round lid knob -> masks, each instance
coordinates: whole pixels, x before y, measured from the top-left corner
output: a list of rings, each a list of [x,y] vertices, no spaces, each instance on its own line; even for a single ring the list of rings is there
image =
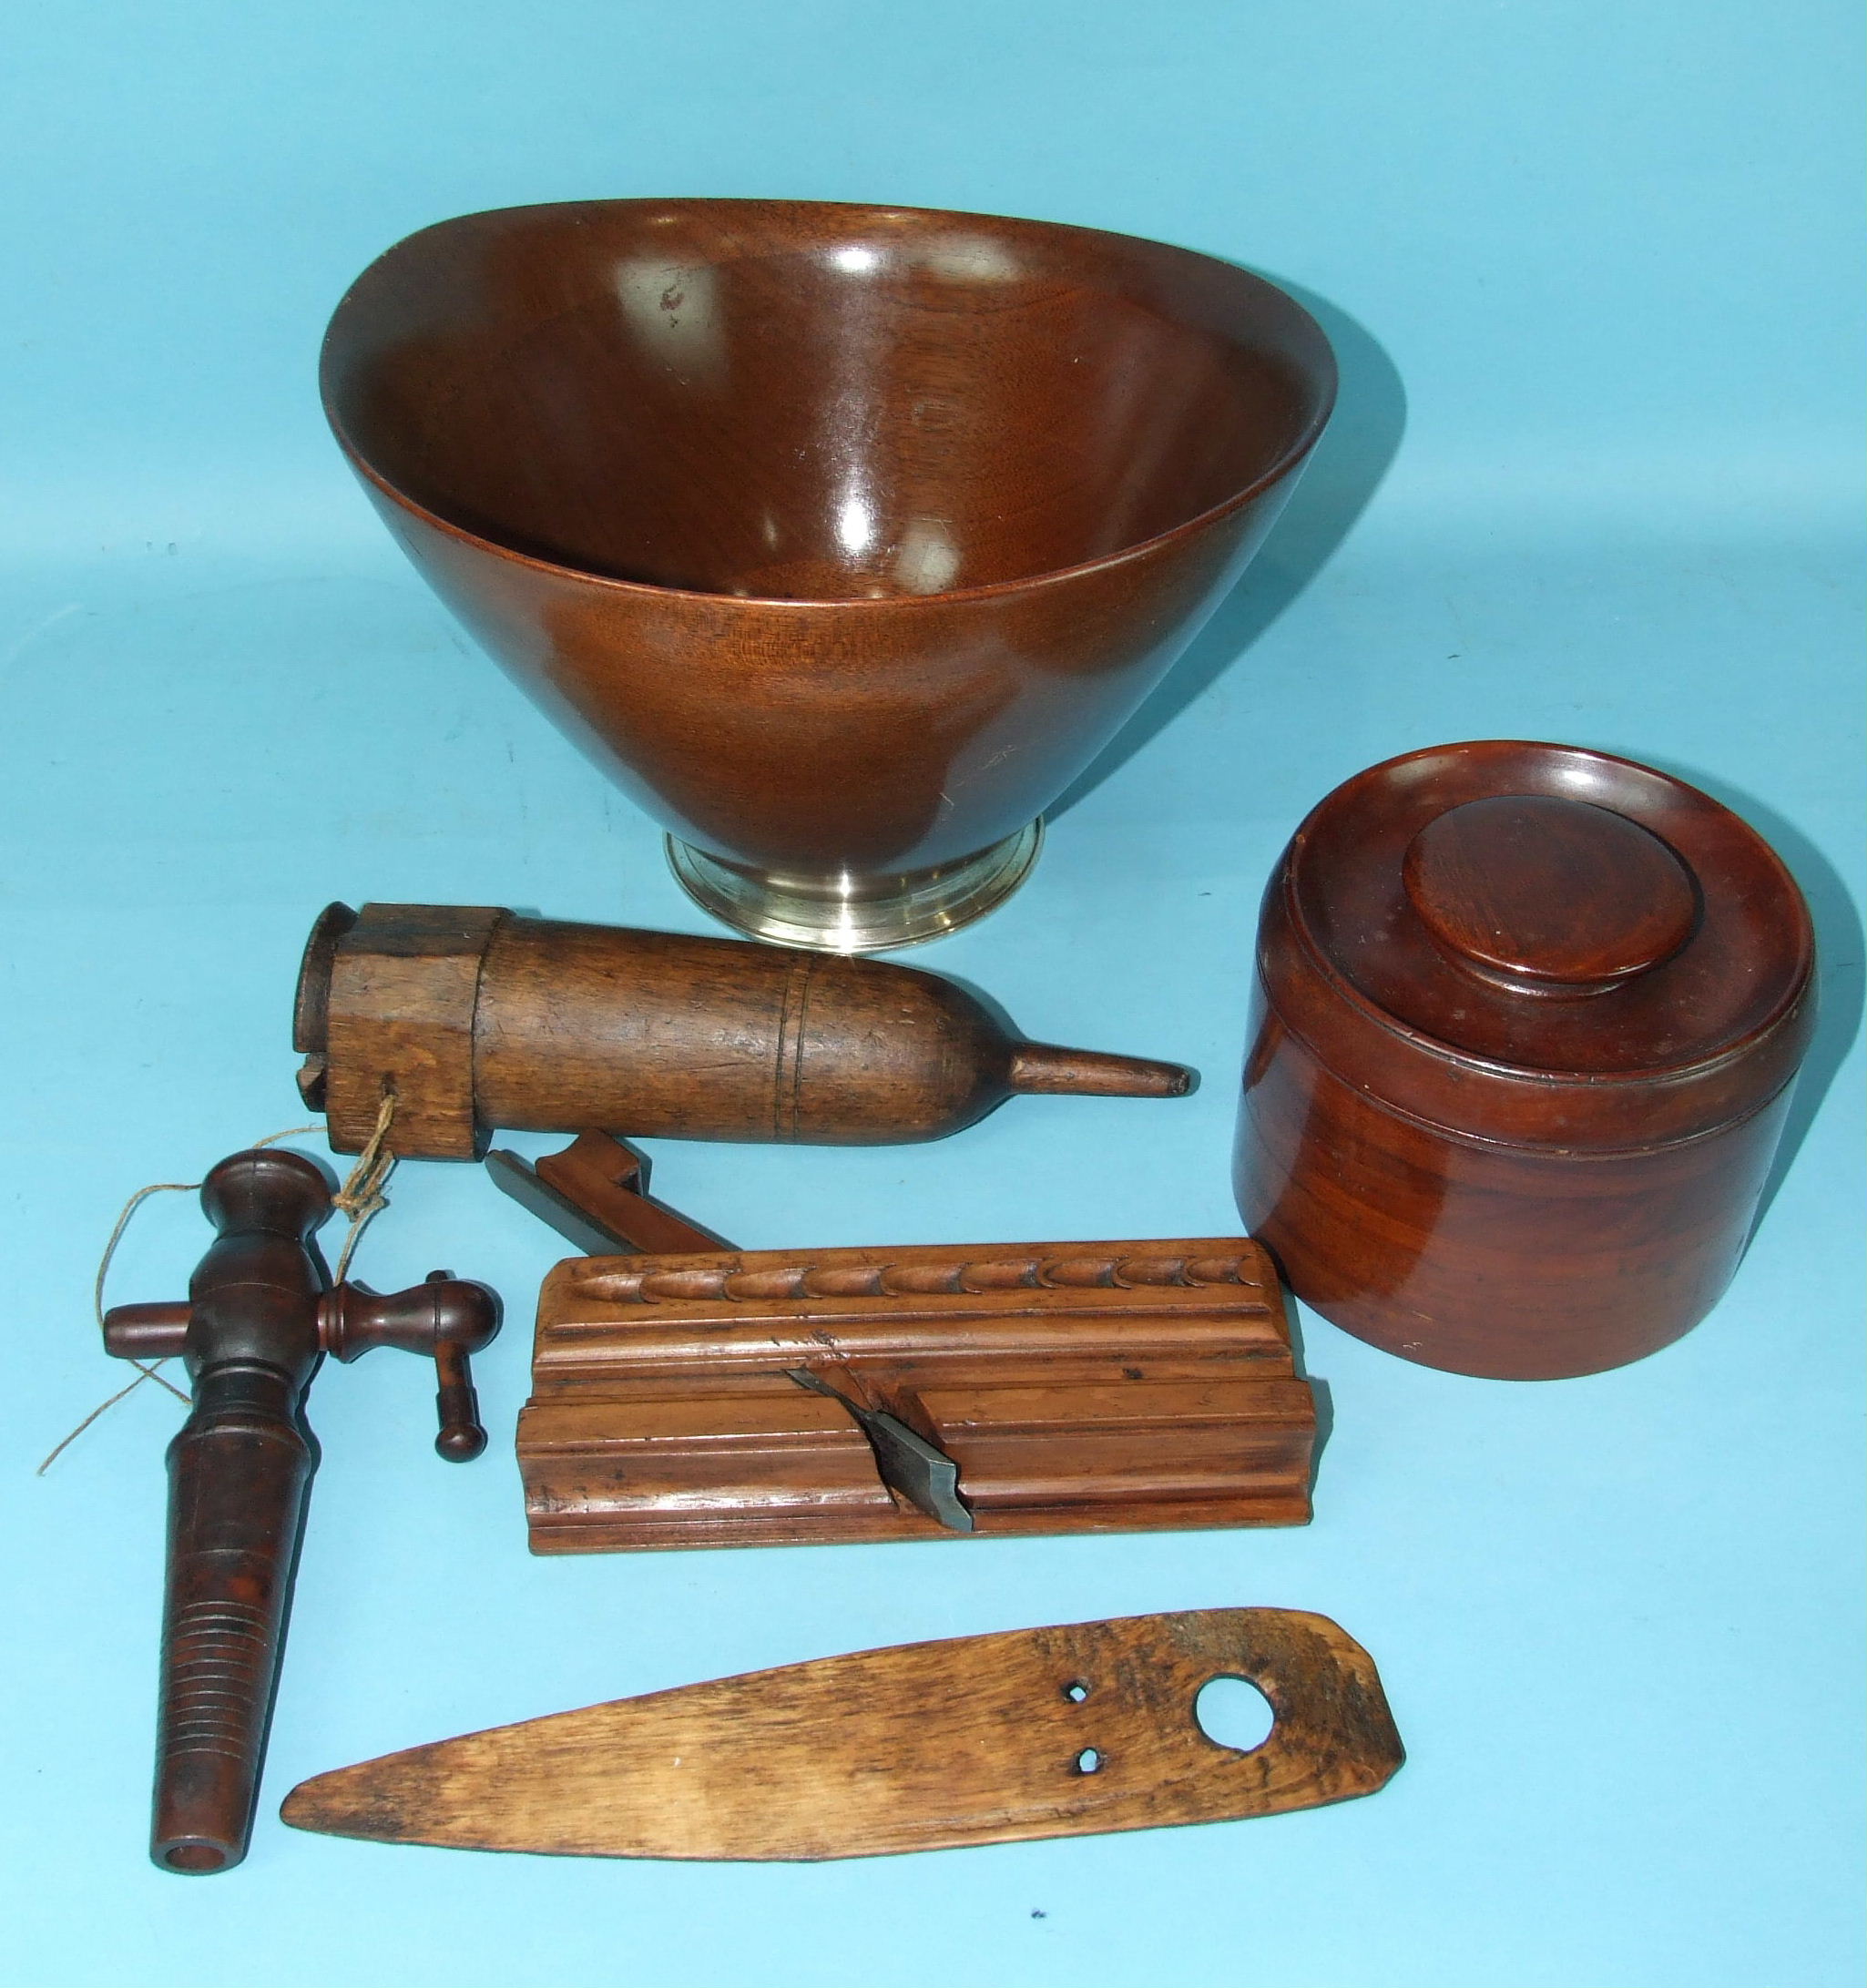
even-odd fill
[[[1437,816],[1414,836],[1403,858],[1403,881],[1411,905],[1440,948],[1465,968],[1524,992],[1577,995],[1605,992],[1670,958],[1690,937],[1698,918],[1698,896],[1690,874],[1666,842],[1635,821],[1598,806],[1556,796],[1505,795],[1471,800]]]

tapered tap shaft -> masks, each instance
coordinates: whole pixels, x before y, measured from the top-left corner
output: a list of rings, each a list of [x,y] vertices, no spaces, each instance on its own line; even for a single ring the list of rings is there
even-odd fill
[[[219,1235],[194,1272],[187,1303],[121,1306],[105,1317],[106,1351],[133,1360],[183,1355],[194,1384],[191,1412],[168,1448],[169,1510],[151,1858],[162,1870],[200,1876],[232,1869],[246,1854],[278,1677],[297,1554],[318,1447],[303,1420],[303,1395],[323,1352],[347,1361],[381,1343],[435,1355],[440,1374],[441,1454],[464,1461],[484,1448],[466,1359],[498,1330],[494,1294],[441,1273],[413,1290],[383,1297],[344,1283],[329,1290],[311,1239],[332,1212],[331,1188],[318,1166],[277,1147],[238,1153],[212,1168],[201,1188],[202,1208]]]
[[[169,1448],[170,1517],[151,1857],[158,1866],[184,1874],[211,1874],[238,1865],[246,1853],[280,1661],[291,1573],[318,1453],[291,1411],[298,1391],[283,1374],[264,1366],[221,1365],[200,1376],[191,1414]]]
[[[298,1415],[301,1398],[319,1357],[318,1306],[322,1279],[310,1240],[331,1212],[330,1190],[319,1168],[299,1156],[272,1149],[236,1155],[212,1169],[200,1193],[204,1210],[219,1234],[191,1279],[184,1351],[195,1388],[191,1412],[168,1449],[169,1524],[151,1858],[164,1870],[207,1875],[239,1864],[246,1851],[278,1670],[290,1585],[316,1451]],[[107,1323],[107,1344],[125,1338],[122,1320]]]

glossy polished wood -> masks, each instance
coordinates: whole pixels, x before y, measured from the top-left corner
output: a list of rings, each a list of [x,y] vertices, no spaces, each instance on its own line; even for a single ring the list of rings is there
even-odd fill
[[[239,1153],[217,1164],[201,1187],[201,1205],[218,1236],[193,1275],[187,1303],[115,1308],[103,1321],[107,1351],[130,1359],[184,1357],[194,1387],[190,1413],[168,1448],[169,1518],[151,1859],[163,1871],[201,1876],[231,1870],[246,1854],[317,1446],[304,1421],[304,1396],[322,1354],[346,1362],[384,1344],[433,1356],[437,1365],[442,1427],[435,1447],[449,1461],[467,1461],[485,1448],[466,1356],[488,1343],[499,1327],[498,1301],[485,1288],[437,1274],[413,1290],[387,1296],[343,1283],[329,1290],[311,1239],[333,1208],[329,1184],[313,1162],[277,1147]]]
[[[922,210],[782,201],[627,199],[497,210],[444,222],[393,247],[360,279],[335,313],[322,356],[324,401],[337,436],[404,550],[474,635],[675,835],[723,861],[804,876],[910,872],[964,860],[1028,825],[1081,770],[1158,679],[1266,532],[1332,405],[1334,362],[1320,328],[1281,291],[1227,263],[1154,242],[1064,226]]]
[[[1296,1373],[1277,1275],[1261,1249],[1237,1237],[1175,1240],[846,1249],[576,1259],[555,1269],[541,1293],[530,1400],[520,1418],[517,1448],[534,1552],[556,1553],[1301,1524],[1308,1521],[1316,1407],[1308,1382]],[[903,1425],[958,1469],[958,1495],[973,1524],[962,1536],[895,1492],[851,1404]]]
[[[648,1194],[651,1165],[648,1155],[606,1133],[585,1130],[561,1153],[539,1156],[535,1164],[505,1150],[488,1153],[485,1163],[488,1176],[499,1188],[566,1237],[581,1254],[607,1254],[622,1251],[658,1254],[729,1249],[733,1245]]]
[[[980,1000],[949,980],[899,965],[728,940],[525,918],[495,907],[329,906],[307,942],[294,1009],[294,1045],[308,1057],[299,1080],[307,1104],[325,1113],[334,1150],[359,1152],[372,1137],[385,1089],[395,1092],[394,1149],[404,1157],[478,1158],[493,1127],[783,1143],[877,1145],[940,1137],[974,1121],[1015,1093],[1178,1097],[1192,1088],[1193,1075],[1179,1065],[1015,1039]]]
[[[1651,769],[1577,748],[1491,740],[1433,749],[1371,769],[1325,800],[1300,829],[1266,891],[1236,1158],[1238,1201],[1247,1225],[1276,1254],[1298,1295],[1347,1330],[1422,1363],[1499,1378],[1551,1378],[1598,1371],[1651,1353],[1696,1324],[1724,1290],[1746,1243],[1813,1020],[1812,933],[1797,887],[1761,838],[1705,794]]]
[[[281,1815],[293,1827],[374,1840],[567,1855],[734,1860],[807,1861],[1070,1836],[1286,1812],[1373,1793],[1403,1765],[1403,1748],[1372,1659],[1331,1620],[1280,1609],[1217,1609],[973,1636],[852,1654],[625,1699],[433,1744],[317,1777],[291,1791]],[[1207,1738],[1196,1705],[1208,1682],[1237,1676],[1257,1685],[1275,1713],[1270,1735],[1249,1750]]]
[[[1699,905],[1690,876],[1665,843],[1635,822],[1603,808],[1554,795],[1491,797],[1462,804],[1429,822],[1410,842],[1402,864],[1408,905],[1453,962],[1522,993],[1574,994],[1603,991],[1673,956],[1692,934]]]

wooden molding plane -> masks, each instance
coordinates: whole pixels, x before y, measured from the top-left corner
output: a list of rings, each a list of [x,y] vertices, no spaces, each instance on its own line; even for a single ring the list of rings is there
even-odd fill
[[[546,1553],[1306,1524],[1316,1411],[1310,1384],[1296,1372],[1279,1282],[1264,1251],[1240,1237],[1184,1239],[698,1253],[576,1259],[554,1269],[541,1290],[531,1399],[520,1418],[517,1443],[533,1551]]]

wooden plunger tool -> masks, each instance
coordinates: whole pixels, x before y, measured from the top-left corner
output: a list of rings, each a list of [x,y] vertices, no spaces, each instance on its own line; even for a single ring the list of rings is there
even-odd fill
[[[1022,1040],[983,1002],[950,980],[900,965],[742,942],[540,920],[494,907],[332,904],[317,922],[303,955],[293,1015],[303,1099],[326,1116],[333,1150],[360,1152],[371,1138],[385,1086],[396,1091],[395,1146],[402,1157],[482,1158],[494,1128],[775,1143],[872,1145],[934,1139],[969,1125],[1016,1093],[1164,1098],[1187,1095],[1196,1078],[1178,1064]]]
[[[255,1148],[221,1160],[206,1178],[199,1198],[218,1238],[196,1269],[187,1302],[117,1306],[105,1316],[107,1351],[139,1361],[181,1355],[194,1383],[192,1411],[168,1449],[169,1529],[151,1858],[160,1869],[186,1874],[217,1873],[240,1862],[247,1850],[307,1494],[318,1451],[302,1420],[303,1395],[323,1352],[347,1362],[379,1345],[432,1355],[439,1375],[440,1455],[467,1462],[485,1448],[467,1360],[498,1331],[499,1300],[486,1288],[435,1271],[422,1286],[385,1297],[345,1282],[331,1289],[311,1239],[332,1212],[332,1190],[319,1167],[293,1152]]]

